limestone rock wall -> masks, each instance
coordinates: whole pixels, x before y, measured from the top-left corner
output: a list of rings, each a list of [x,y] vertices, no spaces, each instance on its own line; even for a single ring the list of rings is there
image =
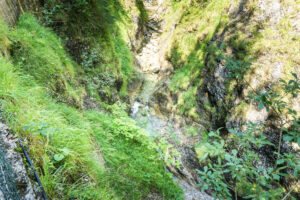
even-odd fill
[[[16,22],[18,18],[21,13],[29,10],[34,11],[38,11],[38,9],[40,2],[39,0],[0,0],[0,16],[4,21],[10,25],[14,25]]]

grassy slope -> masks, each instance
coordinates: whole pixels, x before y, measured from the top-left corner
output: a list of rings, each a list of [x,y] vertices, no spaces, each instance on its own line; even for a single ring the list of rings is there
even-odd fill
[[[75,62],[66,53],[60,40],[52,31],[41,26],[33,16],[26,14],[21,17],[17,27],[13,30],[9,30],[6,25],[2,24],[0,29],[1,45],[10,49],[13,55],[0,58],[0,94],[1,118],[7,121],[16,134],[22,136],[37,169],[49,199],[129,199],[143,199],[152,190],[160,192],[167,199],[181,199],[181,191],[164,169],[164,164],[160,161],[160,156],[155,150],[155,144],[144,136],[139,128],[121,111],[123,120],[129,124],[119,123],[119,113],[106,114],[95,111],[82,112],[76,108],[80,102],[84,91],[79,83],[78,73],[82,73]],[[101,151],[106,164],[103,161]]]
[[[81,77],[85,83],[88,94],[94,97],[110,103],[115,102],[118,97],[127,98],[127,85],[129,81],[137,76],[133,65],[133,57],[131,53],[129,44],[130,40],[134,36],[137,25],[132,22],[133,15],[146,18],[141,10],[143,5],[139,1],[113,0],[115,1],[101,0],[78,1],[72,5],[68,1],[60,0],[47,0],[43,8],[43,18],[48,27],[52,27],[58,35],[66,41],[68,50],[76,61],[81,64],[84,75]],[[78,2],[89,2],[82,5]]]

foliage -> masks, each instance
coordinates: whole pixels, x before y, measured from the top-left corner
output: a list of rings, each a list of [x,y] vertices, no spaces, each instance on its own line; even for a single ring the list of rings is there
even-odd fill
[[[55,90],[56,82],[76,86],[78,79],[73,62],[64,50],[60,39],[50,30],[39,25],[37,21],[30,14],[25,14],[15,29],[4,36],[13,40],[13,56],[0,58],[0,94],[1,120],[5,120],[29,149],[30,156],[37,170],[43,185],[50,199],[127,199],[129,194],[133,199],[145,198],[150,191],[159,192],[167,199],[182,199],[182,192],[172,179],[171,175],[166,171],[161,156],[157,151],[157,146],[130,119],[125,112],[120,110],[117,106],[111,107],[110,114],[105,114],[98,111],[82,112],[69,104],[62,104],[59,92]],[[113,76],[109,72],[101,74],[101,86],[109,88],[114,82]],[[103,145],[103,153],[107,166],[102,160],[99,144]],[[57,88],[66,89],[62,94],[73,91],[70,87]],[[71,93],[76,98],[80,98],[78,93]],[[95,135],[97,138],[97,142],[93,140]],[[102,129],[98,131],[99,126],[104,128]]]
[[[226,56],[221,53],[217,55],[217,59],[221,61],[224,60],[226,69],[229,71],[229,78],[234,78],[239,84],[244,78],[245,73],[249,70],[249,68],[251,65],[251,63],[244,61],[239,60],[235,60],[232,58],[228,56]],[[223,44],[224,46],[223,42],[220,47],[221,52],[223,49]]]
[[[215,198],[228,199],[232,199],[231,190],[237,196],[254,199],[277,199],[284,196],[280,187],[279,181],[281,176],[285,177],[288,175],[280,171],[286,167],[293,168],[296,162],[291,162],[284,167],[275,168],[271,167],[265,169],[256,164],[262,162],[261,158],[257,155],[256,150],[265,147],[265,145],[274,145],[267,140],[266,136],[263,135],[262,128],[257,124],[249,123],[245,131],[231,130],[227,143],[220,135],[219,129],[215,132],[210,132],[206,141],[200,145],[206,147],[206,153],[200,157],[200,161],[205,164],[203,171],[198,170],[198,172],[201,176],[202,184],[198,184],[204,192],[205,191],[212,187],[214,191],[213,195]],[[295,171],[296,175],[299,171],[299,167]],[[289,152],[289,156],[294,155]]]
[[[246,198],[257,199],[276,199],[284,197],[285,191],[280,184],[280,180],[291,175],[287,170],[292,171],[293,178],[297,179],[299,176],[300,165],[295,156],[294,152],[284,153],[281,152],[282,140],[283,131],[285,133],[283,139],[287,142],[296,142],[300,145],[299,117],[296,111],[289,107],[289,103],[286,97],[291,98],[297,98],[300,90],[299,85],[299,80],[296,74],[292,73],[293,78],[290,81],[280,80],[284,93],[282,94],[268,88],[263,93],[260,89],[249,93],[249,99],[254,101],[260,109],[266,108],[267,111],[273,111],[280,123],[279,143],[272,144],[263,133],[263,128],[260,124],[248,123],[244,131],[233,129],[229,130],[230,134],[226,142],[220,135],[219,130],[208,133],[205,141],[199,145],[196,150],[201,162],[205,163],[204,171],[198,170],[203,183],[199,185],[203,191],[213,187],[215,198],[232,199],[231,190],[235,195],[235,200],[239,196]],[[246,63],[246,66],[241,62],[219,54],[218,58],[226,62],[225,66],[231,73],[231,77],[236,79],[236,81],[243,81],[243,75],[250,65]],[[258,164],[263,162],[256,152],[267,145],[272,146],[276,144],[278,151],[273,153],[277,156],[274,167],[263,168]],[[291,191],[286,194],[288,196]]]
[[[1,16],[0,19],[0,55],[5,52],[2,51],[6,51],[6,48],[8,48],[10,41],[8,39],[8,35],[9,31],[8,26],[6,26],[4,22],[3,23]]]
[[[127,96],[127,85],[136,75],[133,65],[133,57],[128,44],[130,34],[133,34],[132,29],[132,22],[128,15],[130,14],[129,10],[125,10],[125,2],[118,0],[114,1],[102,0],[89,0],[72,2],[64,0],[47,0],[42,8],[44,23],[48,26],[52,27],[58,35],[66,41],[66,45],[70,53],[77,62],[81,65],[84,72],[83,78],[87,89],[90,95],[108,103],[112,103],[116,102],[116,97],[112,98],[110,94],[116,94],[122,98]],[[98,82],[93,79],[100,80],[99,74],[110,72],[115,82],[110,88],[110,92]],[[147,18],[142,1],[136,1],[132,6],[136,6],[139,11],[140,8],[141,18]]]
[[[166,15],[167,26],[171,30],[175,29],[172,37],[166,36],[169,47],[167,54],[167,58],[175,69],[173,74],[170,78],[171,80],[169,86],[173,93],[175,93],[182,99],[179,99],[178,104],[174,105],[178,114],[188,116],[197,119],[199,113],[196,113],[197,105],[196,93],[203,83],[203,73],[209,68],[215,67],[217,63],[214,61],[207,63],[207,58],[210,53],[210,42],[218,31],[222,31],[226,24],[227,19],[227,15],[224,11],[229,2],[226,0],[222,1],[212,0],[213,1],[195,0],[192,1],[188,0],[172,1],[173,10]]]
[[[157,191],[163,195],[164,199],[182,199],[182,190],[176,185],[172,179],[172,175],[167,172],[161,159],[161,155],[157,152],[158,146],[149,138],[147,133],[136,125],[134,120],[128,117],[128,116],[117,104],[110,107],[113,115],[104,114],[93,111],[86,112],[87,118],[93,122],[92,127],[96,138],[103,150],[103,155],[109,170],[108,174],[114,179],[110,181],[111,185],[115,188],[117,194],[121,196],[125,196],[129,199],[142,199],[146,198],[150,191]]]
[[[27,74],[31,76],[40,84],[49,88],[53,96],[55,96],[61,100],[78,106],[80,99],[80,88],[75,78],[76,72],[74,64],[65,51],[59,38],[51,31],[41,26],[35,18],[30,14],[23,14],[18,23],[18,28],[12,33],[12,51],[14,64],[18,67],[23,74]]]
[[[72,36],[73,34],[77,34],[81,32],[87,33],[91,34],[97,31],[100,31],[103,27],[107,26],[111,23],[112,17],[107,9],[108,4],[108,0],[75,0],[71,2],[67,0],[45,0],[42,8],[43,18],[46,25],[56,27],[54,28],[64,28],[60,26],[60,23],[68,22],[72,24],[76,22],[82,25],[81,27],[77,26],[68,26],[64,27],[67,32],[67,35]],[[100,19],[103,23],[101,24],[96,21]],[[72,30],[75,33],[71,33]]]
[[[32,80],[18,72],[18,68],[9,62],[7,58],[1,58],[0,63],[1,67],[0,78],[1,83],[0,88],[0,100],[1,110],[5,110],[5,112],[1,112],[2,120],[6,120],[17,135],[21,135],[25,145],[30,145],[30,155],[38,172],[46,192],[50,198],[57,198],[62,199],[71,194],[73,190],[78,190],[81,186],[82,181],[79,177],[83,174],[88,177],[92,178],[103,172],[103,164],[93,158],[98,155],[95,151],[95,147],[89,134],[89,125],[80,113],[73,108],[58,103],[50,97],[46,89],[31,82]],[[108,194],[112,195],[107,184],[103,184],[103,189],[100,190],[94,186],[87,187],[85,192],[77,196],[71,195],[78,199],[81,195],[85,199],[98,199],[101,195],[103,199],[108,198]]]
[[[147,196],[150,191],[158,191],[167,199],[182,199],[182,191],[174,182],[171,175],[166,171],[161,156],[157,151],[159,147],[150,139],[144,131],[136,126],[134,121],[128,117],[126,113],[115,105],[110,108],[112,114],[106,114],[95,111],[88,111],[84,115],[75,109],[63,104],[59,104],[49,96],[45,90],[36,85],[20,84],[30,79],[24,79],[18,74],[14,72],[16,68],[7,61],[1,59],[0,88],[1,106],[9,113],[13,112],[14,114],[11,124],[15,128],[15,132],[21,134],[26,146],[30,144],[30,154],[39,173],[42,182],[49,197],[63,199],[73,198],[82,199],[116,199],[121,198],[140,199]],[[99,158],[99,150],[92,138],[92,132],[101,146],[107,168],[104,171],[104,165]]]
[[[300,123],[299,125],[300,118],[297,114],[297,111],[289,107],[288,108],[289,103],[286,99],[286,97],[297,98],[300,91],[300,81],[296,74],[292,73],[293,79],[289,80],[288,82],[282,79],[279,81],[283,84],[281,86],[284,90],[284,94],[280,94],[267,88],[264,93],[259,90],[255,91],[257,93],[249,93],[249,97],[256,103],[258,104],[259,109],[266,108],[267,111],[272,110],[277,116],[281,122],[280,126],[281,126],[280,138],[279,145],[281,145],[282,134],[284,130],[285,134],[283,138],[285,141],[292,142],[296,142],[300,147]],[[291,129],[286,128],[286,125],[290,126],[292,125]],[[279,146],[278,154],[280,154],[280,148]]]
[[[140,18],[142,22],[142,24],[146,24],[147,20],[148,22],[149,17],[147,12],[144,6],[144,4],[142,0],[135,0],[135,3],[137,7],[140,12]]]

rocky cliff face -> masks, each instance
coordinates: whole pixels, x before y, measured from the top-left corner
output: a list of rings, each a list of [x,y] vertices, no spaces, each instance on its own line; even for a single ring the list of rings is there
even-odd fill
[[[158,81],[149,98],[149,105],[157,115],[176,124],[176,128],[184,127],[188,124],[197,127],[198,131],[213,130],[223,127],[223,131],[233,128],[243,129],[243,122],[266,123],[265,132],[269,140],[276,145],[258,152],[263,161],[262,166],[266,168],[276,161],[273,152],[277,150],[279,138],[279,119],[265,109],[259,109],[249,99],[248,92],[259,89],[264,90],[268,88],[279,90],[279,79],[288,80],[292,71],[300,77],[299,56],[299,49],[295,46],[300,46],[299,15],[299,3],[292,1],[269,0],[265,1],[258,0],[254,1],[241,0],[225,3],[224,9],[219,11],[226,19],[220,21],[211,33],[209,29],[201,31],[199,27],[203,21],[190,17],[193,12],[192,8],[186,7],[179,19],[173,16],[170,20],[167,13],[161,18],[160,29],[164,34],[154,33],[154,36],[138,56],[144,61],[150,60],[145,63],[141,62],[143,72],[148,70],[157,76]],[[251,70],[245,73],[241,84],[231,80],[229,70],[225,67],[226,63],[216,59],[220,45],[224,46],[223,53],[237,60],[251,60]],[[196,40],[195,49],[186,59],[182,59],[181,48],[177,49],[178,41],[186,36],[190,35],[186,43]],[[181,146],[188,146],[197,143],[201,138],[180,135]],[[289,103],[291,107],[299,112],[299,108],[300,97]],[[283,143],[281,147],[283,153],[294,151],[288,143]],[[194,154],[193,150],[189,153],[181,151],[183,160],[193,158]],[[203,59],[197,60],[201,55],[197,49],[205,48]],[[177,79],[183,83],[174,89]],[[182,112],[180,107],[188,107],[188,112]],[[196,105],[191,99],[196,95]],[[161,66],[167,66],[166,71],[162,70]],[[189,177],[183,170],[183,176]],[[192,178],[187,178],[190,180],[195,179],[196,175]],[[200,5],[205,9],[206,4]],[[193,54],[199,55],[195,59]],[[198,7],[195,2],[192,6]],[[152,55],[151,50],[157,53]],[[168,37],[164,38],[167,32]],[[187,96],[191,93],[195,95]]]
[[[0,182],[1,187],[0,196],[1,199],[13,199],[30,200],[41,199],[35,193],[33,188],[34,188],[28,175],[27,170],[24,165],[22,156],[21,156],[20,152],[17,152],[18,146],[17,142],[18,140],[4,123],[0,123],[0,151],[3,152],[3,159],[1,156],[0,165],[1,170],[0,172],[1,176],[6,177]],[[7,178],[11,175],[11,179]],[[3,189],[7,187],[7,190]],[[11,167],[11,171],[9,170]]]
[[[157,43],[160,59],[170,56],[169,70],[174,73],[157,85],[154,93],[150,99],[150,105],[163,115],[174,118],[180,111],[180,105],[184,104],[188,104],[188,99],[184,99],[185,92],[195,87],[197,88],[194,93],[197,98],[197,104],[189,112],[184,114],[189,121],[193,121],[201,124],[208,129],[212,127],[231,127],[240,125],[242,121],[246,121],[263,122],[267,120],[269,113],[264,110],[259,111],[255,106],[245,102],[247,98],[250,89],[268,88],[276,88],[277,84],[280,79],[287,79],[290,75],[290,71],[300,75],[299,61],[299,57],[294,55],[298,54],[299,50],[294,47],[299,45],[299,16],[295,13],[299,13],[299,6],[296,6],[294,1],[281,2],[276,0],[274,1],[250,1],[243,0],[229,2],[221,12],[228,17],[227,21],[219,25],[222,28],[218,28],[207,43],[206,52],[204,59],[204,65],[199,74],[195,76],[194,80],[199,80],[197,84],[192,81],[183,83],[186,85],[179,89],[173,89],[172,81],[176,78],[177,71],[186,71],[190,73],[185,65],[187,61],[177,62],[178,65],[174,65],[173,58],[167,50],[173,47],[172,41],[166,42],[168,38],[163,38],[163,42]],[[216,60],[216,47],[224,43],[225,54],[229,55],[238,60],[246,58],[252,62],[252,70],[245,74],[245,81],[239,86],[229,80],[229,72],[224,63]],[[170,33],[169,37],[176,38],[178,31],[176,25],[184,23],[174,18],[170,20],[175,25],[162,27],[164,32]],[[195,36],[200,35],[197,40],[201,43],[209,33],[206,31],[198,31],[196,22],[193,29],[181,33],[186,34],[193,33]],[[293,107],[297,110],[300,110],[298,101],[293,103]],[[194,111],[198,117],[188,114]],[[144,59],[156,60],[154,56]],[[155,71],[159,71],[160,77],[165,75],[160,71],[155,69]],[[159,65],[150,63],[151,66]],[[151,43],[147,46],[154,46]],[[167,48],[163,45],[167,43]],[[197,63],[193,67],[197,68]],[[183,73],[181,76],[188,75]],[[159,64],[163,65],[161,61]]]
[[[14,25],[16,22],[21,12],[30,11],[36,12],[38,9],[40,2],[39,0],[1,0],[0,3],[0,17],[2,17],[5,22],[11,25]]]

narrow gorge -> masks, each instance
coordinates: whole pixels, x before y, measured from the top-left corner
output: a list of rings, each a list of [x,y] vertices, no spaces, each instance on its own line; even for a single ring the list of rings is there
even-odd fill
[[[108,200],[122,199],[135,200],[192,200],[233,199],[296,200],[300,198],[300,95],[300,4],[299,0],[92,0],[0,0],[0,199],[9,200],[59,199]]]

